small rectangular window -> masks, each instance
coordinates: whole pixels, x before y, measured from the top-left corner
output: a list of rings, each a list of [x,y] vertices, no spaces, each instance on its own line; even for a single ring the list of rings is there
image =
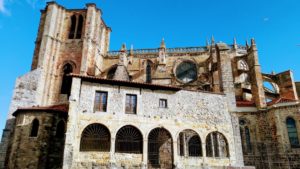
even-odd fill
[[[108,93],[107,92],[97,91],[95,95],[94,106],[94,111],[98,111],[105,112],[107,111],[107,97]]]
[[[136,114],[137,110],[137,95],[130,94],[126,94],[126,104],[125,113],[130,114]]]
[[[167,104],[167,99],[159,99],[159,107],[162,108],[167,108],[168,107]]]

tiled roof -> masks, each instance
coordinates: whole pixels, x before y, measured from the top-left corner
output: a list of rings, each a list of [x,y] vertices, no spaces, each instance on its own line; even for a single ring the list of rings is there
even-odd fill
[[[256,103],[255,105],[254,101],[239,100],[237,100],[236,103],[237,107],[256,107]]]
[[[174,86],[162,85],[150,83],[146,83],[127,81],[121,80],[117,80],[107,79],[99,77],[93,76],[84,75],[74,74],[70,74],[70,76],[74,77],[78,77],[82,79],[87,81],[91,81],[105,84],[116,85],[132,87],[145,88],[153,90],[165,90],[178,91],[182,89],[179,87]]]
[[[37,106],[29,107],[19,107],[13,114],[14,116],[18,115],[16,114],[22,111],[44,111],[49,112],[47,111],[53,112],[68,113],[69,105],[67,104],[61,104],[59,105],[45,106],[41,107]]]
[[[285,98],[279,97],[281,98],[278,98],[274,99],[266,104],[269,106],[280,103],[294,102],[297,101],[297,100]]]

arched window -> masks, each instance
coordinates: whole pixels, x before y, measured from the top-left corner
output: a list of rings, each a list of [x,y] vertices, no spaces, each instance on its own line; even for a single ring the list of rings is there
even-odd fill
[[[173,168],[173,142],[172,137],[169,131],[163,128],[156,128],[152,130],[151,131],[148,136],[148,162],[149,168],[167,168],[165,169]]]
[[[62,119],[57,125],[56,130],[56,137],[59,138],[64,138],[65,132],[65,123]]]
[[[128,126],[130,125],[122,127],[117,133],[116,138],[116,152],[123,153],[133,153],[138,154],[142,153],[143,145],[143,139],[142,135],[138,129],[132,126]]]
[[[146,83],[151,83],[152,78],[151,75],[151,62],[149,61],[147,61],[146,72]]]
[[[243,153],[246,154],[251,153],[252,151],[251,134],[249,127],[248,128],[249,122],[248,123],[246,119],[240,119],[239,121],[240,129],[240,133],[242,145]]]
[[[75,34],[76,25],[76,21],[77,19],[75,15],[74,14],[71,18],[71,25],[69,35],[69,39],[73,39]]]
[[[70,95],[72,82],[72,77],[71,77],[67,75],[73,72],[73,68],[71,64],[68,63],[64,65],[63,68],[63,76],[61,88],[61,94],[67,94],[69,98]]]
[[[188,143],[189,152],[189,156],[202,156],[201,145],[201,141],[199,136],[196,135],[191,138],[190,139]]]
[[[107,79],[113,79],[115,73],[117,68],[117,65],[113,65],[115,66],[112,66],[109,70],[107,74]]]
[[[241,59],[243,60],[239,60],[238,63],[238,65],[237,66],[239,70],[245,70],[245,71],[249,70],[249,69],[248,65],[245,60]]]
[[[250,131],[248,127],[246,125],[245,130],[245,136],[247,148],[248,152],[251,152],[252,151],[251,140]]]
[[[198,157],[202,156],[202,153],[201,140],[199,136],[195,131],[191,130],[185,130],[181,132],[180,132],[178,140],[179,142],[179,152],[180,156],[187,156]]]
[[[76,16],[78,15],[75,15],[71,16],[71,25],[69,35],[69,39],[80,39],[82,35],[83,25],[84,19],[82,15]]]
[[[287,127],[288,135],[291,146],[292,147],[299,147],[298,132],[297,133],[296,123],[294,119],[289,117],[289,118],[286,119],[286,123]]]
[[[80,147],[80,151],[96,151],[109,152],[110,150],[110,133],[108,129],[108,128],[101,124],[90,124],[84,129],[81,135]]]
[[[82,34],[83,22],[83,16],[81,15],[79,15],[78,24],[76,34],[76,39],[80,39]]]
[[[227,141],[225,137],[222,133],[217,132],[213,132],[209,134],[206,139],[206,147],[207,157],[229,157],[229,152],[228,145]]]
[[[39,128],[39,121],[36,119],[35,118],[32,122],[31,128],[30,137],[37,137]]]

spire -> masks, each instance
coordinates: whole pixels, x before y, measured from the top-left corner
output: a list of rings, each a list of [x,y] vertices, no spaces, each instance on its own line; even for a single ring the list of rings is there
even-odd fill
[[[206,39],[206,46],[209,46],[209,41],[210,40]]]
[[[130,56],[134,55],[133,54],[133,45],[131,45],[130,52]]]
[[[247,41],[246,39],[246,49],[249,49],[248,39]]]
[[[160,48],[162,48],[166,49],[166,47],[165,42],[163,37],[161,43]]]
[[[215,43],[214,36],[212,34],[211,41],[211,45],[214,45]]]
[[[233,43],[233,48],[236,49],[237,49],[237,42],[235,37],[234,36]]]
[[[272,75],[276,75],[275,71],[273,69],[271,73]]]
[[[121,52],[125,52],[126,50],[126,45],[127,44],[123,43],[120,50]]]
[[[256,45],[255,42],[254,38],[252,38],[251,41],[251,46]]]

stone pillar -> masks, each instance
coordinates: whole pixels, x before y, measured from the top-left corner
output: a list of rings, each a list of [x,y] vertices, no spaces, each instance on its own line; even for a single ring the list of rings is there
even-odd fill
[[[249,68],[249,72],[251,83],[251,88],[253,97],[257,107],[261,109],[266,107],[265,95],[263,86],[263,82],[260,65],[258,59],[258,54],[256,45],[254,39],[252,39],[251,42],[251,47],[247,50],[248,54],[247,58],[248,60]]]
[[[173,162],[176,169],[180,169],[181,168],[181,164],[178,158],[178,144],[177,140],[175,141],[173,141],[173,159],[174,161]]]
[[[229,146],[229,152],[230,158],[232,162],[233,163],[237,166],[244,166],[244,161],[243,156],[242,145],[240,132],[239,121],[238,117],[236,113],[231,113],[231,121],[233,129],[233,133],[234,145],[236,146],[227,145]],[[233,152],[230,149],[234,149],[235,155],[235,162],[232,158],[232,153],[231,155],[230,151]]]
[[[115,137],[113,137],[111,138],[111,142],[110,157],[110,166],[111,168],[115,168],[116,164],[115,153],[115,139],[116,141]]]
[[[141,168],[143,169],[147,169],[148,159],[148,140],[146,139],[144,139],[143,144],[143,159]]]
[[[69,99],[69,108],[67,128],[65,142],[64,154],[63,163],[63,169],[68,169],[72,168],[74,157],[78,153],[73,153],[79,151],[79,142],[75,142],[74,140],[77,140],[76,137],[78,134],[78,114],[80,110],[78,105],[79,103],[80,95],[81,79],[79,78],[73,78],[72,80],[71,95]]]

